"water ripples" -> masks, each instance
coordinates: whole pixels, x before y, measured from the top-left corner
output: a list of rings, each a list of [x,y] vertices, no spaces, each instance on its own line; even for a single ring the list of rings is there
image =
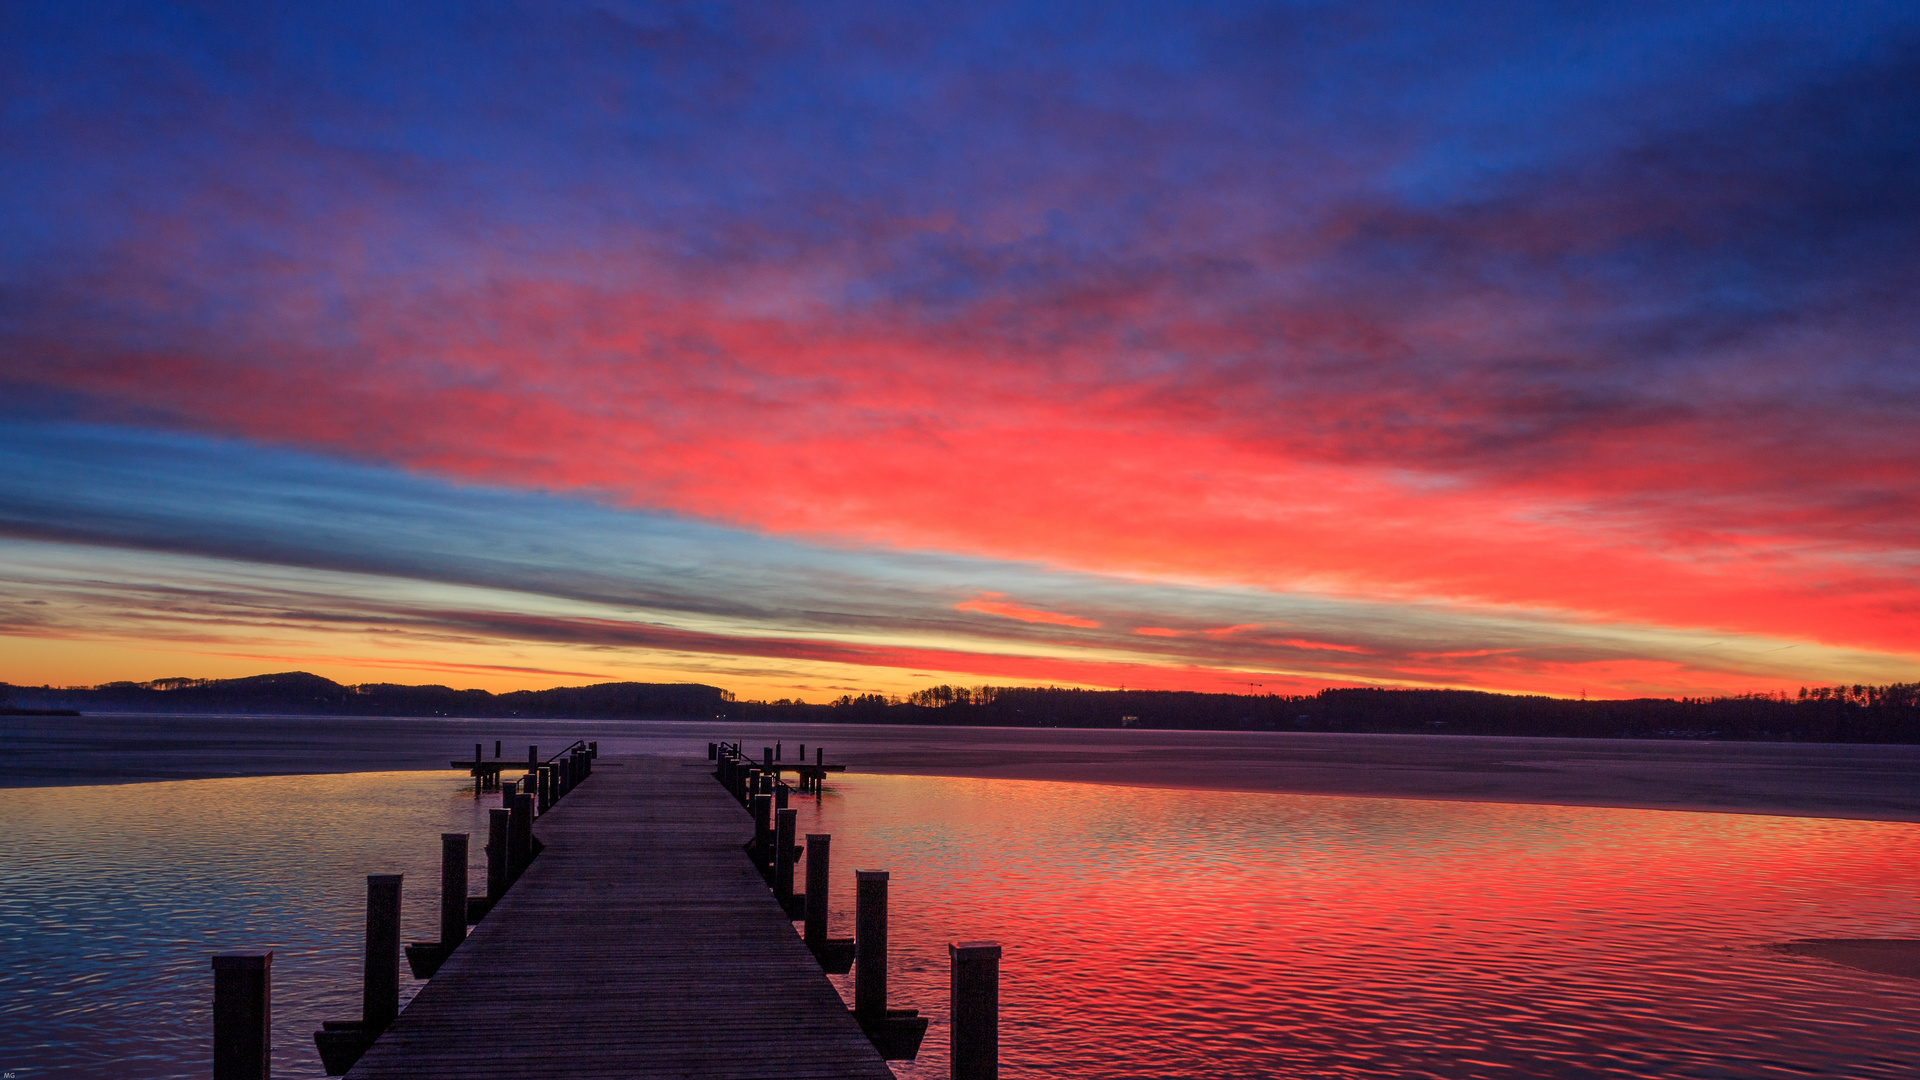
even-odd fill
[[[801,830],[834,833],[836,932],[850,933],[853,866],[893,868],[893,997],[935,1017],[921,1060],[895,1067],[903,1079],[945,1075],[946,940],[993,939],[1004,944],[1002,1058],[1010,1076],[1541,1077],[1913,1076],[1920,1046],[1909,1024],[1920,984],[1784,956],[1763,946],[1795,937],[1919,937],[1907,872],[1920,852],[1920,828],[1901,824],[1603,809],[1181,791],[955,778],[847,776],[823,800],[801,799]]]
[[[1920,827],[1902,824],[1621,810],[1163,790],[1001,780],[845,775],[823,799],[798,798],[802,831],[834,833],[836,935],[852,933],[853,867],[893,869],[891,996],[935,1019],[920,1061],[895,1065],[904,1080],[946,1075],[947,941],[1000,940],[1004,1074],[1076,1077],[1907,1077],[1918,1073],[1920,985],[1772,952],[1765,945],[1799,937],[1920,937],[1910,872],[1920,854]],[[487,810],[453,774],[436,772],[283,777],[0,791],[0,853],[11,873],[0,907],[0,1066],[19,1077],[201,1077],[209,1065],[210,954],[274,948],[276,1075],[319,1077],[309,1034],[320,1020],[357,1015],[365,873],[406,873],[405,937],[435,938],[439,832],[472,832],[477,891]]]

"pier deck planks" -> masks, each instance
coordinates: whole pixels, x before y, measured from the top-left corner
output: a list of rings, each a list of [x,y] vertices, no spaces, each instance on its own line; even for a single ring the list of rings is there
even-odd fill
[[[348,1075],[356,1080],[512,1077],[893,1078],[740,848],[752,833],[751,819],[699,763],[671,758],[597,762],[592,776],[534,824],[545,850]],[[433,902],[415,889],[411,902]]]

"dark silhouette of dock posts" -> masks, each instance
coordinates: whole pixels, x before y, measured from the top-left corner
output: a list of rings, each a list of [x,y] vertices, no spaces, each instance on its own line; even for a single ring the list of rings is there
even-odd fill
[[[882,870],[856,870],[856,931],[855,1014],[865,1022],[886,1014],[887,983],[886,963],[888,919],[887,904],[890,872]]]
[[[828,937],[828,922],[830,914],[830,834],[807,834],[805,847],[806,861],[806,890],[803,901],[805,923],[803,939],[825,972],[832,974],[844,974],[853,968],[856,944],[854,939],[834,939]]]
[[[950,1074],[952,1080],[998,1080],[998,1001],[1000,946],[993,941],[949,942],[950,972],[950,1019],[951,1041]]]
[[[854,1017],[885,1060],[912,1060],[916,1055],[928,1026],[928,1018],[920,1017],[916,1009],[890,1008],[887,1004],[888,902],[889,870],[856,870],[856,944]]]
[[[367,918],[363,991],[363,1023],[370,1031],[383,1031],[399,1013],[399,984],[400,928],[403,874],[376,874],[368,876]]]
[[[328,1076],[342,1075],[350,1069],[399,1014],[400,919],[403,875],[376,874],[367,876],[367,903],[363,982],[363,1005],[361,1021],[325,1022],[314,1038]]]
[[[794,886],[795,860],[801,849],[794,844],[797,825],[797,809],[775,809],[774,854],[772,886],[775,896],[790,919],[801,918],[804,908],[797,904]]]
[[[454,948],[465,938],[470,902],[467,893],[467,867],[469,836],[463,833],[441,834],[442,844],[440,938],[435,942],[413,942],[406,946],[406,956],[411,973],[418,979],[431,978]]]
[[[273,952],[253,954],[225,954],[212,957],[211,966],[214,974],[213,1033],[213,1080],[269,1080],[271,1069],[271,968]]]
[[[448,952],[465,938],[467,928],[469,833],[444,833],[442,839],[441,917],[440,921],[441,943]]]
[[[509,803],[510,816],[508,850],[508,871],[510,880],[517,880],[530,863],[533,854],[531,826],[534,812],[532,796],[523,792],[507,792],[505,796]]]
[[[774,861],[774,845],[772,794],[757,794],[752,795],[751,810],[754,823],[754,834],[751,846],[752,857],[757,865],[769,869]]]
[[[488,815],[489,832],[486,849],[487,867],[485,910],[489,910],[505,893],[510,881],[508,870],[508,857],[511,811],[505,808],[491,808]],[[477,918],[470,917],[469,922],[478,922]]]

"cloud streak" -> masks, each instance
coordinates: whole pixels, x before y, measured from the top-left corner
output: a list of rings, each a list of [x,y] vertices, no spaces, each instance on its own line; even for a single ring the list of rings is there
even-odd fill
[[[75,426],[17,425],[0,434],[1,632],[41,652],[9,650],[19,666],[61,644],[123,664],[131,649],[170,658],[161,671],[184,671],[260,657],[294,658],[357,682],[409,669],[431,678],[459,670],[494,687],[542,684],[541,672],[595,672],[601,677],[700,677],[778,697],[848,686],[897,692],[931,679],[1210,689],[1439,684],[1541,692],[1571,681],[1594,692],[1648,693],[1669,685],[1694,692],[1776,686],[1811,670],[1824,682],[1863,681],[1906,661],[1900,656],[1759,638],[1552,619],[1518,610],[1366,601],[1332,595],[1154,583],[974,558],[816,546],[550,496],[463,486],[243,444]],[[23,669],[0,678],[34,682]]]

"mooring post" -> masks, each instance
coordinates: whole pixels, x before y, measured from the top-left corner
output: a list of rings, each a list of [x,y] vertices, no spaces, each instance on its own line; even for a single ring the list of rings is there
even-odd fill
[[[887,1013],[887,902],[890,873],[884,870],[856,870],[856,903],[855,1015],[861,1019],[884,1020]]]
[[[510,882],[509,860],[511,810],[503,808],[489,809],[489,836],[487,848],[487,897],[490,904],[497,903],[504,894]]]
[[[754,842],[756,859],[764,865],[773,856],[773,831],[772,798],[768,795],[755,795],[751,803],[755,824]]]
[[[998,1080],[998,1006],[999,964],[1003,949],[996,942],[971,941],[949,943],[950,974],[951,1080]]]
[[[213,1080],[270,1080],[271,1048],[271,951],[258,954],[222,954],[211,957],[214,986]]]
[[[770,773],[773,769],[774,757],[774,749],[771,747],[763,747],[763,770]]]
[[[466,937],[466,916],[468,876],[469,833],[442,833],[441,907],[440,916],[441,931],[440,942],[449,951]]]
[[[816,746],[816,766],[824,767],[824,748]]]
[[[794,862],[797,821],[797,809],[776,809],[774,875],[773,890],[783,909],[791,909],[794,894]]]
[[[782,760],[782,742],[777,740],[774,747],[774,760],[777,762]]]
[[[538,766],[538,749],[537,745],[529,745],[528,750],[528,767],[530,771]]]
[[[785,782],[777,782],[774,787],[774,807],[776,811],[785,810],[789,804],[790,788]]]
[[[363,987],[363,1025],[368,1034],[375,1036],[384,1031],[399,1014],[400,925],[403,874],[374,874],[367,877],[368,889]]]
[[[536,809],[538,813],[544,814],[550,809],[552,802],[552,772],[549,767],[542,765],[536,768]]]
[[[798,759],[801,764],[805,764],[807,756],[805,744],[799,744]]]
[[[709,742],[707,747],[708,749],[708,760],[713,761],[718,761],[718,745],[713,742]]]
[[[495,747],[495,753],[494,757],[498,759],[502,756],[502,740],[496,740]]]
[[[827,941],[829,909],[830,834],[806,834],[805,911],[804,939],[808,946],[816,949]]]
[[[529,865],[531,857],[531,826],[533,814],[533,796],[523,792],[513,796],[509,843],[509,879],[517,879]]]

